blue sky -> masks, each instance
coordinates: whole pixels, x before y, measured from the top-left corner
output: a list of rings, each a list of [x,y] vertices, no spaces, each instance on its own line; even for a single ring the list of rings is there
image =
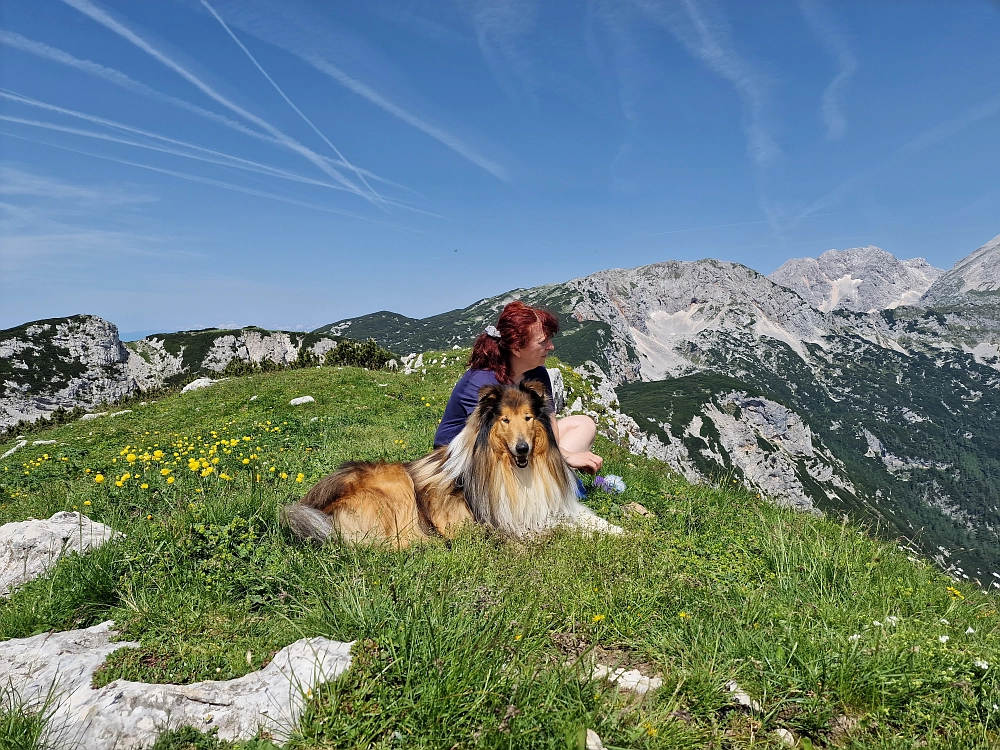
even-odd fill
[[[92,312],[116,323],[123,333],[248,324],[295,330],[382,309],[423,317],[511,289],[567,280],[605,268],[709,257],[741,262],[767,274],[787,259],[869,244],[946,268],[1000,232],[1000,5],[990,1],[884,2],[649,0],[499,0],[348,2],[193,0],[99,3],[94,0],[4,0],[0,31],[0,328],[40,318]]]

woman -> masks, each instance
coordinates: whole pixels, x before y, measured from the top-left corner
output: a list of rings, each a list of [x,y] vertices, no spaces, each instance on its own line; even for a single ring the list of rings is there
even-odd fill
[[[550,313],[515,300],[505,306],[495,327],[490,325],[475,341],[468,368],[453,389],[434,440],[434,448],[449,444],[465,425],[466,420],[476,407],[479,389],[487,385],[515,385],[526,379],[534,379],[543,382],[551,400],[552,392],[551,382],[544,364],[547,357],[554,349],[552,338],[559,329],[558,320]],[[603,459],[591,451],[597,430],[594,421],[586,415],[574,415],[553,421],[553,427],[561,453],[570,467],[593,474],[601,469]]]

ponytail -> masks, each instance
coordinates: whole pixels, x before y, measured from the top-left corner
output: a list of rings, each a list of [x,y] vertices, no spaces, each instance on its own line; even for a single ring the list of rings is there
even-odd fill
[[[487,331],[480,334],[475,341],[468,365],[470,369],[479,369],[492,371],[501,384],[511,384],[511,352],[515,349],[521,350],[527,346],[536,326],[540,325],[546,336],[551,337],[560,330],[558,320],[553,314],[543,309],[532,307],[520,301],[514,301],[505,306],[499,317],[496,328],[488,326]]]

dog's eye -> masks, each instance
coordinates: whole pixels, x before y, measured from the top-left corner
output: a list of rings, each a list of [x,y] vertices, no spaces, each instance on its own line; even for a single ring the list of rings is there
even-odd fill
[[[504,423],[510,424],[508,423],[510,422],[509,418],[504,417],[501,421]]]
[[[525,419],[526,422],[530,422],[532,419],[532,417],[530,416],[526,416]]]

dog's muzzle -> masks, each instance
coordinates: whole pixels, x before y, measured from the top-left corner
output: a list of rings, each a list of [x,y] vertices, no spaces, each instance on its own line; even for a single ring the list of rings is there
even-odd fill
[[[519,468],[525,468],[528,463],[528,456],[530,451],[530,447],[527,442],[522,439],[517,442],[514,451],[514,459],[515,465]]]

